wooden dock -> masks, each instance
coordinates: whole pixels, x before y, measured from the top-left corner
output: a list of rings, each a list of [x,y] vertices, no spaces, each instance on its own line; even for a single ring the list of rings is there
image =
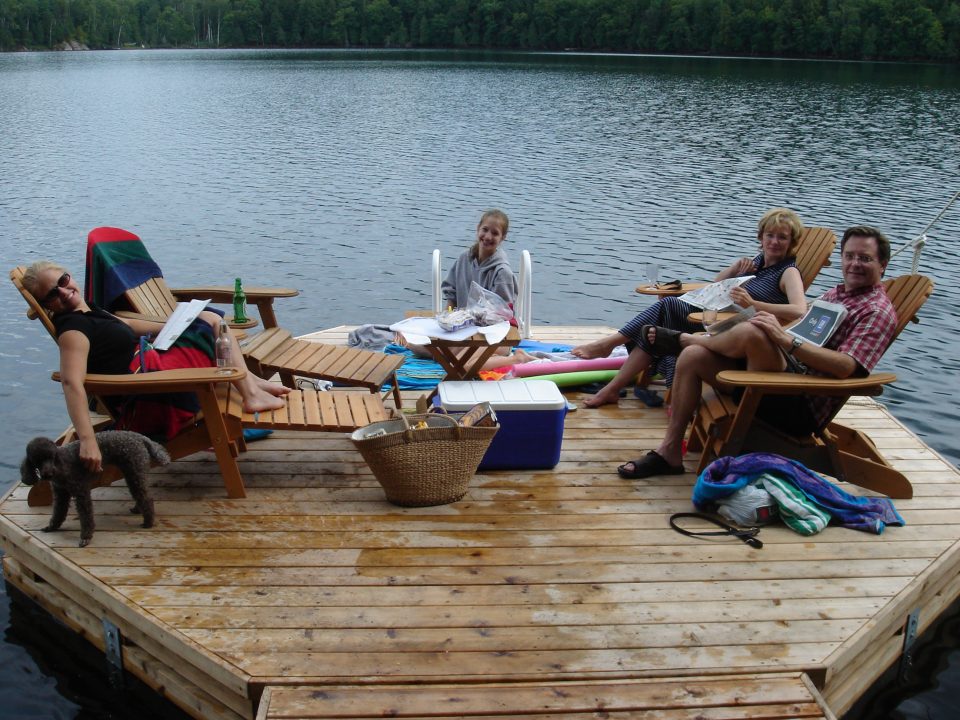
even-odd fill
[[[78,548],[79,526],[73,512],[60,532],[42,533],[50,508],[28,508],[25,487],[15,487],[0,504],[0,536],[6,580],[102,650],[105,646],[104,619],[118,629],[124,667],[195,717],[214,719],[533,716],[636,716],[666,718],[828,718],[841,715],[901,653],[912,613],[920,633],[960,594],[960,473],[872,400],[848,403],[840,419],[868,433],[893,465],[907,474],[916,489],[913,500],[895,502],[908,524],[876,536],[836,527],[805,539],[779,524],[762,529],[762,550],[735,541],[692,539],[669,530],[667,516],[690,508],[693,474],[628,483],[615,474],[616,465],[655,445],[665,429],[665,413],[627,397],[617,406],[568,414],[561,460],[554,470],[478,473],[466,498],[452,505],[411,510],[391,506],[346,435],[281,432],[252,444],[239,460],[249,497],[228,500],[211,453],[201,453],[153,472],[158,524],[142,530],[123,483],[94,491],[97,531],[89,547]],[[546,327],[536,337],[555,340],[592,337],[606,329]],[[334,341],[346,335],[341,328],[317,335]]]

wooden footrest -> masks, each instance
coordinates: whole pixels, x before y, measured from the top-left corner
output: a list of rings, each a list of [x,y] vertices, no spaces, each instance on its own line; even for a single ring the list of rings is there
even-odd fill
[[[279,410],[256,413],[243,413],[241,417],[242,426],[246,428],[277,429],[329,432],[349,432],[373,422],[388,419],[389,415],[379,395],[358,391],[342,391],[322,392],[310,389],[293,390],[286,398],[287,405]]]
[[[243,345],[244,357],[261,365],[263,376],[286,372],[304,377],[328,380],[345,385],[364,387],[376,392],[387,382],[392,380],[394,374],[403,363],[404,356],[387,354],[293,338],[288,331],[274,327],[253,337]]]

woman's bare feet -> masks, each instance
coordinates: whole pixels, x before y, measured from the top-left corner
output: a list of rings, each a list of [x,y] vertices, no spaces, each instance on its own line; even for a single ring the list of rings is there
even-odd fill
[[[275,397],[281,397],[290,393],[291,389],[279,383],[274,382],[257,377],[256,382],[257,386],[262,390]]]
[[[275,395],[255,383],[253,386],[245,390],[243,397],[243,408],[245,412],[259,412],[280,409],[287,403],[280,395]],[[288,393],[290,389],[286,389]]]
[[[577,346],[570,351],[572,355],[581,359],[591,359],[607,357],[617,346],[625,343],[626,339],[618,333],[607,337]]]
[[[617,404],[620,397],[620,391],[616,388],[612,388],[608,385],[595,394],[591,396],[586,397],[583,402],[583,406],[587,408],[596,408],[608,404]]]

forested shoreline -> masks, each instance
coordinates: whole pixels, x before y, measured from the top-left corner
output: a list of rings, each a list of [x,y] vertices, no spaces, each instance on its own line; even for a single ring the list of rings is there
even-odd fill
[[[444,48],[595,51],[957,62],[960,58],[960,0],[0,0],[0,50],[53,49],[71,44],[96,49],[132,47],[290,47]]]

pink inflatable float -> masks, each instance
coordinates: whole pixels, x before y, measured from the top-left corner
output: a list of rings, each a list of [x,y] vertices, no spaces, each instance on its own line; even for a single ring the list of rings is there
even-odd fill
[[[626,360],[626,356],[609,358],[598,358],[587,360],[576,360],[552,362],[535,362],[518,364],[513,366],[513,376],[518,378],[586,371],[607,370],[618,370]]]

